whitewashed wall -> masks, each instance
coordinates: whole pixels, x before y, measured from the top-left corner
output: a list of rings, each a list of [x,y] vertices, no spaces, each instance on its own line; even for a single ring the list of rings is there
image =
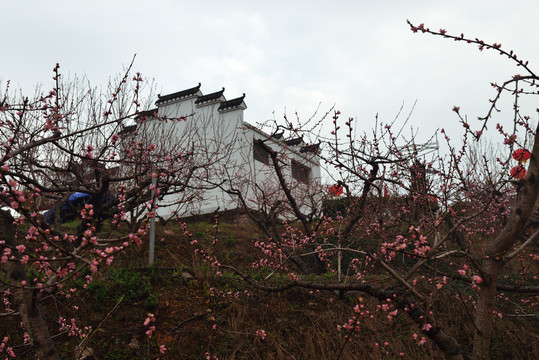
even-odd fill
[[[280,140],[268,138],[266,134],[244,122],[243,116],[244,104],[234,108],[218,110],[224,97],[214,102],[195,104],[200,92],[191,96],[158,104],[158,117],[177,118],[188,116],[186,121],[166,121],[148,120],[143,124],[146,135],[153,136],[152,141],[161,146],[172,148],[178,145],[186,153],[192,151],[198,164],[209,164],[205,169],[198,172],[192,184],[195,188],[200,186],[207,188],[220,183],[219,187],[204,190],[192,189],[196,194],[167,195],[159,204],[157,215],[167,218],[174,212],[184,217],[199,214],[206,214],[218,211],[231,210],[240,207],[237,196],[228,194],[225,190],[240,190],[250,208],[257,209],[262,201],[285,200],[273,167],[255,160],[253,154],[253,140],[258,139],[265,140],[265,144],[278,152],[283,166],[283,172],[293,191],[301,199],[309,199],[312,194],[306,195],[310,190],[314,195],[320,182],[320,170],[319,157],[311,153],[301,153],[298,148],[288,147]],[[292,158],[310,168],[310,184],[306,185],[293,179],[290,165]],[[301,204],[303,211],[308,211],[308,200]],[[197,200],[182,201],[193,197],[188,195],[194,195]],[[263,191],[265,200],[261,195]]]

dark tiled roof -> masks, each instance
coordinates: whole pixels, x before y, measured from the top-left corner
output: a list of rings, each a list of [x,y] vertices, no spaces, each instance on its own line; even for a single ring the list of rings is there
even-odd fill
[[[301,153],[310,152],[315,154],[319,152],[320,147],[320,143],[316,144],[311,144],[301,147],[300,151]]]
[[[219,110],[223,110],[236,107],[241,105],[242,104],[245,97],[245,92],[242,97],[240,97],[226,101],[222,102],[218,109]]]
[[[158,94],[158,99],[155,104],[157,105],[161,103],[193,95],[197,94],[201,86],[201,83],[199,83],[198,86],[188,89],[174,93],[162,96]]]
[[[205,95],[198,97],[196,101],[195,100],[195,104],[199,104],[219,99],[223,94],[225,90],[224,86],[221,91],[216,92]]]
[[[285,140],[285,144],[289,146],[295,146],[303,143],[303,140],[300,136],[299,138],[295,138],[287,140]]]

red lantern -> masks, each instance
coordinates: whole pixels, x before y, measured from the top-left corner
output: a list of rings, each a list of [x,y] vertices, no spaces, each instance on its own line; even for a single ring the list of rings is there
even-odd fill
[[[329,187],[329,191],[330,195],[334,196],[335,197],[340,197],[341,194],[342,196],[343,191],[343,187],[337,184],[334,185]]]
[[[526,175],[527,172],[523,165],[518,165],[510,170],[510,173],[512,177],[518,180],[524,179]]]
[[[524,163],[531,158],[531,153],[529,150],[525,149],[516,149],[513,154],[513,158],[521,163]]]

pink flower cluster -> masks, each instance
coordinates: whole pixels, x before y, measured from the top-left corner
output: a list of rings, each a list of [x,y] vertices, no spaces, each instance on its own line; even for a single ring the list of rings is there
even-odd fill
[[[262,340],[264,340],[265,339],[267,335],[264,329],[260,329],[256,331],[256,336]]]
[[[155,326],[150,326],[150,324],[156,321],[154,314],[150,313],[148,313],[148,315],[143,324],[144,326],[149,326],[147,331],[146,332],[146,336],[147,334],[148,338],[151,338],[155,330]]]

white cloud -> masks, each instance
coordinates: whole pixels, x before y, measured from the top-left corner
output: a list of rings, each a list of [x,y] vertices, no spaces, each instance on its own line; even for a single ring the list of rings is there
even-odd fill
[[[343,1],[331,3],[326,1],[263,2],[241,1],[230,3],[211,1],[196,4],[173,1],[105,1],[79,2],[55,0],[35,3],[30,7],[23,2],[5,2],[0,15],[0,30],[5,35],[2,44],[5,56],[0,57],[0,77],[12,80],[30,91],[36,82],[50,83],[52,65],[60,61],[65,72],[86,73],[93,82],[104,83],[110,75],[120,72],[137,52],[135,68],[147,76],[155,78],[160,92],[169,93],[193,86],[201,82],[206,93],[226,87],[225,95],[230,98],[247,93],[247,120],[254,122],[269,118],[274,110],[279,117],[286,108],[309,116],[322,101],[322,110],[336,104],[345,116],[358,117],[365,128],[370,127],[375,114],[380,112],[381,118],[392,119],[404,100],[410,107],[417,98],[418,104],[411,121],[423,131],[430,132],[441,126],[454,128],[455,133],[461,130],[450,107],[459,105],[473,117],[484,114],[488,107],[488,97],[493,95],[488,83],[502,80],[522,70],[490,51],[480,53],[475,47],[422,34],[413,34],[405,23],[406,19],[429,26],[501,43],[530,60],[539,59],[539,48],[535,45],[537,2],[523,1],[509,5],[504,1],[453,1],[449,3],[427,1],[387,2]]]

